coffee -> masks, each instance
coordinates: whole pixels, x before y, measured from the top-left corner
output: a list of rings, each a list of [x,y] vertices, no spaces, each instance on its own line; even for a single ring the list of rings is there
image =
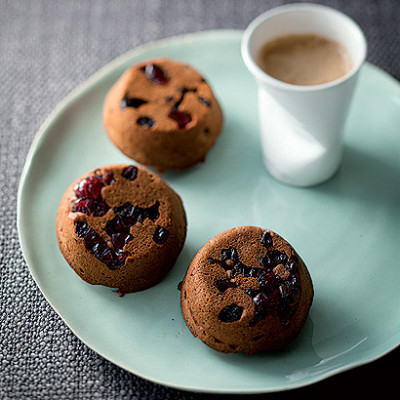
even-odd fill
[[[344,46],[339,43],[315,34],[292,34],[276,38],[267,42],[261,49],[259,53],[258,62],[259,66],[269,75],[279,80],[296,85],[316,85],[326,83],[339,78],[347,73],[352,67],[352,61],[350,56]]]

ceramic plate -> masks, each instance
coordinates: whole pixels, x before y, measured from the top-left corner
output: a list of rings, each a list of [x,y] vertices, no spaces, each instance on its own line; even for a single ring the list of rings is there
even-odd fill
[[[121,367],[150,381],[185,390],[222,393],[261,393],[288,389],[310,384],[340,372],[374,360],[396,347],[400,342],[399,199],[400,88],[397,81],[368,63],[363,68],[345,132],[346,147],[343,165],[335,177],[323,185],[306,189],[290,187],[275,181],[263,168],[259,136],[256,85],[243,64],[240,53],[241,31],[209,31],[165,40],[138,48],[119,58],[101,70],[66,98],[47,119],[34,140],[22,176],[18,200],[18,224],[22,248],[33,277],[49,302],[81,340],[102,356]],[[126,68],[136,62],[153,56],[164,56],[190,63],[198,69],[212,85],[225,113],[225,125],[221,136],[204,163],[184,172],[164,174],[164,178],[182,197],[188,217],[188,234],[184,248],[174,268],[162,282],[149,290],[120,297],[107,288],[89,285],[81,280],[66,263],[58,249],[55,230],[56,212],[62,195],[69,184],[81,174],[104,164],[131,162],[112,145],[103,129],[101,114],[103,100],[108,90]],[[293,244],[308,266],[315,286],[315,299],[307,322],[298,340],[284,351],[247,356],[241,354],[221,355],[192,337],[181,316],[177,285],[195,253],[212,236],[230,227],[249,224],[269,228],[279,233]]]

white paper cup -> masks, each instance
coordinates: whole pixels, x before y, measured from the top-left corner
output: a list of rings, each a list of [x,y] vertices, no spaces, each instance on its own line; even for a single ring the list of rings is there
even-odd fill
[[[330,178],[338,169],[342,160],[343,144],[342,130],[346,119],[360,68],[365,60],[367,51],[366,39],[361,29],[354,21],[344,14],[331,8],[315,4],[300,3],[281,6],[270,10],[257,17],[244,32],[241,45],[242,56],[247,67],[255,78],[258,85],[261,140],[265,165],[272,176],[285,183],[298,186],[312,186],[323,182]],[[272,77],[262,70],[257,63],[257,57],[262,46],[268,41],[277,37],[290,34],[305,34],[307,33],[319,35],[340,43],[346,48],[352,59],[352,68],[348,73],[338,79],[323,84],[306,86],[286,83]]]

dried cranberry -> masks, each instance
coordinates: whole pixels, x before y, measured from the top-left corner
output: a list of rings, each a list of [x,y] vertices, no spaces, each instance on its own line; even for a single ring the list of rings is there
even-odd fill
[[[224,309],[222,309],[219,314],[218,317],[222,322],[234,322],[240,320],[241,317],[243,312],[243,308],[235,304],[234,304],[226,306]]]
[[[143,69],[146,77],[150,80],[155,84],[160,85],[164,85],[168,83],[169,79],[161,68],[155,64],[147,64]]]
[[[113,172],[110,170],[106,170],[103,175],[102,178],[103,181],[106,186],[113,184],[115,182]]]
[[[125,261],[129,254],[129,253],[123,250],[117,250],[115,253],[114,261],[114,265],[117,267],[122,267],[120,266],[124,265]]]
[[[131,203],[127,202],[122,205],[123,206],[115,207],[113,209],[114,213],[118,216],[126,218],[126,219],[133,219],[136,220],[135,212],[138,207],[133,206]],[[132,220],[132,224],[133,223],[135,222]]]
[[[116,232],[118,233],[113,233],[111,236],[111,238],[114,249],[122,249],[124,245],[128,242],[133,239],[133,236],[128,233],[124,233]]]
[[[73,212],[80,212],[84,213],[88,215],[92,215],[92,212],[90,208],[90,204],[87,204],[91,201],[88,199],[81,198],[76,201],[75,202],[72,209]]]
[[[122,174],[123,177],[129,180],[135,180],[137,176],[138,172],[138,171],[137,167],[133,166],[128,166],[123,169]]]
[[[93,200],[86,198],[80,198],[74,203],[73,210],[75,212],[81,212],[87,215],[92,216],[102,216],[106,214],[109,209],[109,207],[106,202],[102,199]]]
[[[85,213],[90,216],[102,216],[106,214],[110,207],[101,196],[101,192],[102,188],[111,184],[114,183],[113,172],[107,169],[102,176],[98,170],[94,171],[94,176],[90,176],[81,180],[74,188],[74,192],[78,199],[75,202],[72,211]]]
[[[87,246],[88,247],[92,248],[94,244],[98,243],[101,239],[99,235],[85,222],[75,222],[76,232],[78,236],[79,237],[84,239]]]
[[[76,196],[79,198],[85,198],[96,199],[101,196],[101,189],[105,186],[102,180],[94,176],[89,176],[78,183],[74,188]]]
[[[276,287],[278,282],[277,281],[275,274],[271,273],[269,273],[265,272],[267,271],[261,270],[257,276],[256,278],[260,285],[261,290],[265,291],[269,291]]]
[[[107,221],[105,228],[106,233],[111,237],[112,248],[109,246],[106,241],[85,222],[76,222],[75,227],[77,236],[84,239],[85,246],[97,259],[106,264],[108,268],[113,269],[121,267],[130,253],[122,249],[133,237],[130,233],[130,229],[133,224],[140,223],[147,218],[154,222],[160,217],[159,208],[160,204],[157,200],[152,206],[145,208],[134,206],[128,202],[118,207],[113,208],[115,217]],[[110,184],[114,183],[114,179],[112,171],[106,170],[102,176],[99,170],[95,170],[94,175],[84,179],[75,186],[75,193],[78,198],[73,205],[73,211],[78,212],[82,212],[90,216],[103,216],[110,208],[101,195],[101,189]],[[165,243],[168,237],[168,231],[164,228],[158,226],[152,238],[160,244]],[[134,180],[137,175],[137,167],[130,166],[123,169],[122,175],[127,179]]]
[[[100,242],[95,244],[92,249],[92,251],[96,258],[97,258],[104,263],[108,265],[113,263],[113,253],[112,251],[102,239]]]
[[[188,123],[192,121],[192,118],[190,114],[186,112],[175,109],[174,109],[169,112],[168,117],[174,120],[178,123],[178,128],[183,129]]]
[[[111,236],[115,233],[129,233],[130,227],[132,225],[128,219],[123,217],[119,215],[116,216],[116,217],[108,221],[106,225],[105,229],[108,235]]]

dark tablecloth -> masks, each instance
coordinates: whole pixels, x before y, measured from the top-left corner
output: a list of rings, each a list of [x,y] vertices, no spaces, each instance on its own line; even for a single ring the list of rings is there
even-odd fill
[[[0,258],[1,265],[0,399],[108,399],[170,399],[229,398],[233,396],[217,396],[184,392],[154,384],[137,377],[108,362],[80,342],[48,304],[31,277],[19,245],[16,221],[16,208],[18,184],[27,153],[36,132],[49,113],[69,92],[114,58],[142,43],[174,35],[203,30],[225,28],[244,29],[251,20],[266,9],[288,2],[272,0],[143,0],[55,1],[0,0]],[[332,0],[319,2],[344,11],[359,23],[367,36],[369,47],[368,60],[400,80],[400,2],[396,0]],[[361,395],[366,388],[387,391],[398,386],[391,362],[397,365],[400,354],[397,350],[372,363],[343,373],[308,387],[266,396],[248,396],[248,398],[287,398],[294,395]]]

